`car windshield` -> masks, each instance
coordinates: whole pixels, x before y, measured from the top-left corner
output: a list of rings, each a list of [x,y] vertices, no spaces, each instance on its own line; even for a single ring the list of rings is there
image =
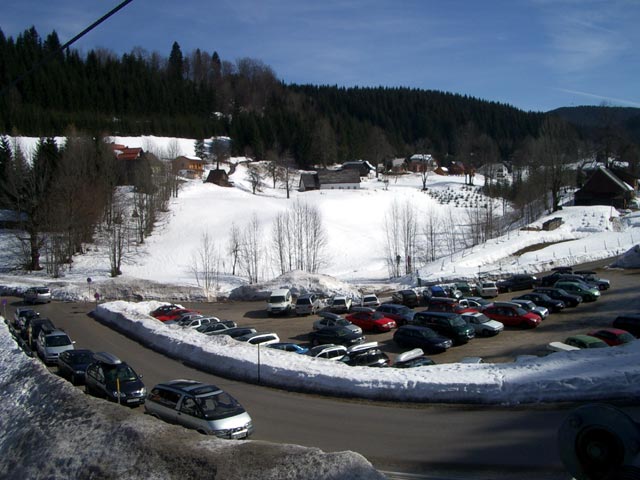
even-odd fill
[[[311,304],[311,299],[309,298],[299,298],[296,303],[298,305],[306,305]]]
[[[518,315],[522,316],[527,314],[527,311],[520,307],[514,309],[517,314]]]
[[[285,297],[283,296],[271,296],[269,302],[272,303],[284,303],[285,301]]]
[[[363,299],[364,302],[373,302],[377,301],[377,297],[375,296],[365,296]]]
[[[71,341],[67,335],[57,335],[53,336],[46,336],[45,341],[46,346],[51,347],[57,347],[71,345]]]
[[[117,378],[121,382],[126,382],[133,381],[137,380],[137,376],[131,367],[127,365],[119,365],[105,370],[105,376],[108,382],[115,382]]]
[[[419,331],[421,336],[425,338],[431,338],[436,336],[436,334],[433,330],[429,329],[422,329]]]
[[[231,396],[225,392],[220,392],[209,395],[196,397],[196,402],[200,407],[206,419],[213,420],[231,417],[245,412],[244,408]]]
[[[631,334],[627,332],[626,332],[618,335],[618,339],[623,343],[627,343],[631,342],[635,340],[635,337]]]
[[[346,300],[344,299],[334,299],[333,304],[334,305],[344,305],[346,304]]]
[[[450,324],[455,327],[462,327],[467,325],[467,324],[461,316],[457,316],[450,319]]]
[[[495,285],[492,283],[483,283],[482,286],[484,288],[495,288]]]
[[[469,317],[471,318],[475,318],[477,323],[485,323],[491,320],[485,315],[481,313]]]

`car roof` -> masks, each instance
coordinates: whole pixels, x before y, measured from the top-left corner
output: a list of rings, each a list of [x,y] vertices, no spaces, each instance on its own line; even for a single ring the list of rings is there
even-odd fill
[[[123,363],[117,356],[108,352],[98,352],[94,354],[94,361],[110,365],[117,365]]]
[[[64,330],[57,328],[55,328],[55,329],[47,331],[43,329],[44,335],[47,336],[54,336],[63,335],[68,336],[68,335]]]
[[[354,312],[359,312],[374,313],[376,310],[374,308],[368,307],[361,307],[355,306],[357,307],[352,307],[351,311]]]
[[[427,311],[424,311],[420,312],[416,312],[416,315],[423,314],[430,316],[445,318],[447,318],[447,319],[459,316],[459,314],[458,313],[450,312],[439,312]]]
[[[170,387],[176,390],[197,395],[212,393],[219,393],[223,391],[220,388],[213,384],[209,384],[189,379],[177,379],[159,384],[154,387]]]
[[[584,334],[576,334],[578,335],[573,335],[567,338],[570,339],[577,339],[586,342],[590,342],[592,343],[596,341],[598,342],[602,342],[602,340],[596,337],[590,335]]]

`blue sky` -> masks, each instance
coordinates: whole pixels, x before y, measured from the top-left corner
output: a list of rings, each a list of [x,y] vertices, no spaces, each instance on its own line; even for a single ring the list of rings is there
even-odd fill
[[[222,59],[233,62],[244,57],[259,59],[271,67],[284,82],[356,86],[400,86],[447,91],[510,104],[525,110],[545,111],[562,106],[601,104],[640,107],[640,0],[222,0],[135,0],[129,5],[73,45],[83,52],[100,47],[122,54],[138,47],[168,56],[175,40],[185,55],[198,48],[211,53],[216,50]],[[0,26],[5,35],[15,37],[33,24],[43,38],[54,29],[64,43],[121,2],[116,0],[4,0]]]

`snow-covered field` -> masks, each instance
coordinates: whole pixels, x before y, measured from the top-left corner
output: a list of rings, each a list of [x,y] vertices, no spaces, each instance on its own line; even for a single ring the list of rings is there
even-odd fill
[[[371,178],[358,190],[295,192],[289,201],[282,189],[265,188],[254,196],[247,182],[245,165],[240,164],[231,178],[236,187],[225,188],[196,181],[187,182],[152,235],[129,256],[119,279],[108,279],[108,261],[99,248],[92,248],[88,254],[74,258],[73,268],[55,282],[40,275],[3,275],[0,279],[6,290],[15,292],[34,283],[49,283],[57,299],[90,299],[96,290],[106,299],[133,298],[147,301],[140,303],[113,302],[101,305],[95,313],[141,341],[174,355],[195,355],[204,364],[222,365],[225,373],[248,379],[256,372],[257,349],[222,339],[204,344],[201,336],[180,332],[159,324],[146,315],[156,300],[196,299],[204,297],[190,272],[191,259],[205,231],[210,233],[222,250],[227,242],[232,221],[241,226],[255,213],[263,224],[266,249],[272,220],[298,198],[319,208],[328,234],[328,263],[320,277],[295,272],[279,277],[264,267],[263,282],[249,287],[243,278],[224,275],[220,278],[220,294],[253,299],[282,284],[300,291],[311,290],[326,294],[340,292],[352,294],[364,289],[383,290],[415,285],[417,278],[432,280],[462,276],[472,277],[480,273],[539,272],[560,265],[569,265],[612,257],[630,250],[625,266],[640,266],[633,247],[640,238],[638,213],[623,216],[609,207],[567,207],[520,230],[420,267],[417,273],[389,282],[384,253],[384,218],[390,204],[408,202],[419,212],[419,219],[435,212],[462,224],[468,216],[464,207],[438,202],[436,198],[450,192],[464,192],[463,178],[430,175],[427,186],[432,195],[422,192],[420,175],[395,176],[387,186]],[[262,352],[261,378],[276,386],[330,393],[338,391],[366,398],[452,402],[516,403],[613,398],[637,394],[640,348],[635,345],[602,351],[556,353],[544,358],[526,359],[513,364],[445,364],[408,371],[351,368],[338,365],[328,366],[310,358],[293,358],[276,351]],[[148,148],[152,140],[159,151],[176,139],[114,138],[116,142]],[[540,231],[541,222],[558,215],[564,220],[561,227],[552,231]],[[173,143],[174,152],[193,155],[191,142]],[[526,254],[514,255],[524,248],[534,248]],[[85,281],[88,276],[93,280],[89,287]],[[216,362],[205,360],[214,354]]]

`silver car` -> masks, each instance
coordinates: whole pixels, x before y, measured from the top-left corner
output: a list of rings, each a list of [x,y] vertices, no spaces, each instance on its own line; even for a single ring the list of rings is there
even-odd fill
[[[247,438],[253,433],[254,429],[251,417],[236,399],[216,386],[191,380],[178,379],[156,385],[148,394],[144,406],[145,412],[170,423],[175,423],[202,433],[228,439],[238,439]]]
[[[49,303],[51,300],[51,290],[47,287],[42,286],[40,287],[32,287],[26,290],[23,297],[25,303],[35,304],[38,303]]]
[[[36,349],[39,356],[45,364],[56,364],[59,356],[63,351],[75,349],[74,344],[64,331],[60,330],[52,330],[43,329],[40,332],[36,341]]]

